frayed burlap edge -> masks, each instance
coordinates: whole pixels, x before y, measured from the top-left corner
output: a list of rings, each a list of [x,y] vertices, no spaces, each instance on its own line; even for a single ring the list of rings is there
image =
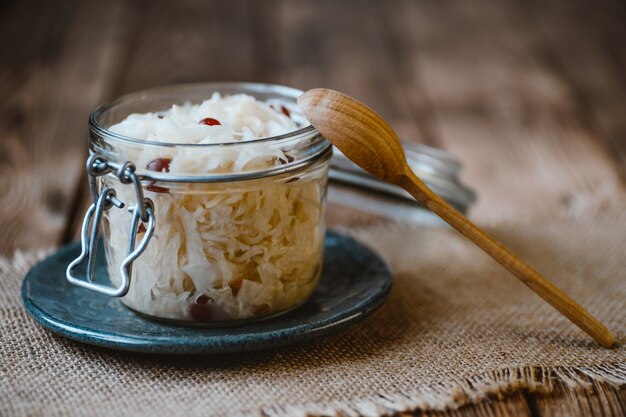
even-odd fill
[[[260,414],[269,417],[306,416],[356,416],[375,417],[419,410],[435,410],[456,409],[465,405],[477,403],[490,397],[502,396],[523,390],[545,393],[553,392],[556,384],[562,384],[565,388],[578,391],[591,389],[594,383],[606,383],[615,387],[626,385],[626,363],[616,363],[587,367],[531,367],[502,369],[447,382],[443,382],[413,390],[391,393],[379,393],[369,397],[356,399],[349,401],[338,401],[327,404],[311,403],[307,404],[264,407]],[[239,415],[243,417],[258,416],[258,411]]]

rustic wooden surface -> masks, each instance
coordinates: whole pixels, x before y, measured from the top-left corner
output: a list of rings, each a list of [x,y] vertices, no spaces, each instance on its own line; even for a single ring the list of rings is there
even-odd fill
[[[96,104],[131,91],[162,84],[218,80],[249,80],[293,85],[303,89],[320,86],[340,89],[365,101],[382,113],[402,136],[451,151],[467,166],[463,180],[477,190],[481,198],[470,214],[475,221],[483,224],[508,219],[525,221],[622,199],[626,194],[626,7],[622,0],[576,1],[410,1],[320,0],[142,1],[64,1],[12,0],[0,4],[0,253],[10,254],[16,249],[49,248],[72,239],[87,199],[83,165],[86,151],[86,119]],[[552,394],[519,393],[448,412],[424,412],[428,416],[626,416],[626,390],[596,383],[587,391],[573,392],[561,386]]]

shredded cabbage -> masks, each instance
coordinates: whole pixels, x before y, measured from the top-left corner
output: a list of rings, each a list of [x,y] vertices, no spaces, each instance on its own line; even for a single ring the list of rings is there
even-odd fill
[[[131,308],[149,315],[178,320],[215,321],[241,319],[278,313],[301,303],[312,293],[320,274],[324,229],[323,218],[327,165],[320,163],[304,172],[235,183],[189,184],[158,183],[145,186],[145,194],[155,202],[156,230],[146,250],[134,264],[130,290],[122,301]],[[261,102],[247,95],[222,96],[216,94],[199,105],[186,104],[158,113],[134,114],[109,129],[113,132],[139,139],[172,143],[222,143],[252,141],[259,138],[278,135],[296,130],[299,126],[279,104]],[[236,149],[201,150],[192,152],[178,149],[146,147],[123,157],[137,162],[138,166],[155,166],[165,172],[232,173],[284,164],[289,157],[284,151],[252,142]],[[130,215],[122,210],[111,209],[106,212],[105,222],[108,271],[113,283],[120,283],[119,266],[126,253]],[[103,177],[101,186],[114,186],[121,201],[134,201],[133,187],[120,185],[113,177]],[[221,124],[211,126],[199,124],[205,117],[217,120]]]

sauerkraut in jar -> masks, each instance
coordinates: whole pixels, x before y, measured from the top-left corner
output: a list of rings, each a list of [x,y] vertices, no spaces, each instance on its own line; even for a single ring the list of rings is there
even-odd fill
[[[146,249],[133,263],[129,291],[121,300],[128,307],[148,316],[192,323],[224,323],[273,316],[302,304],[313,293],[320,276],[325,228],[324,215],[330,145],[299,113],[295,103],[300,91],[285,87],[257,84],[203,84],[170,87],[134,94],[97,110],[91,117],[90,150],[117,162],[132,161],[142,182],[144,195],[153,201],[156,227]],[[109,277],[115,286],[121,281],[119,267],[126,256],[131,216],[127,210],[104,211],[102,225]],[[114,187],[119,200],[134,204],[135,192],[132,186],[122,184],[114,174],[99,177],[99,188]],[[141,239],[146,227],[139,222],[136,239]]]

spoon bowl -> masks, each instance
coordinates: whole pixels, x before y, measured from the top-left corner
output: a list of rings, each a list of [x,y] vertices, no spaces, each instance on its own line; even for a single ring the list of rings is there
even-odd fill
[[[314,89],[306,92],[298,98],[298,105],[313,126],[343,152],[345,156],[374,176],[388,182],[395,182],[399,176],[403,175],[408,167],[404,151],[398,138],[395,133],[382,117],[364,104],[339,92],[326,89]],[[345,123],[346,118],[350,118],[350,123]],[[374,136],[382,140],[371,140]],[[389,165],[388,161],[395,161]]]

